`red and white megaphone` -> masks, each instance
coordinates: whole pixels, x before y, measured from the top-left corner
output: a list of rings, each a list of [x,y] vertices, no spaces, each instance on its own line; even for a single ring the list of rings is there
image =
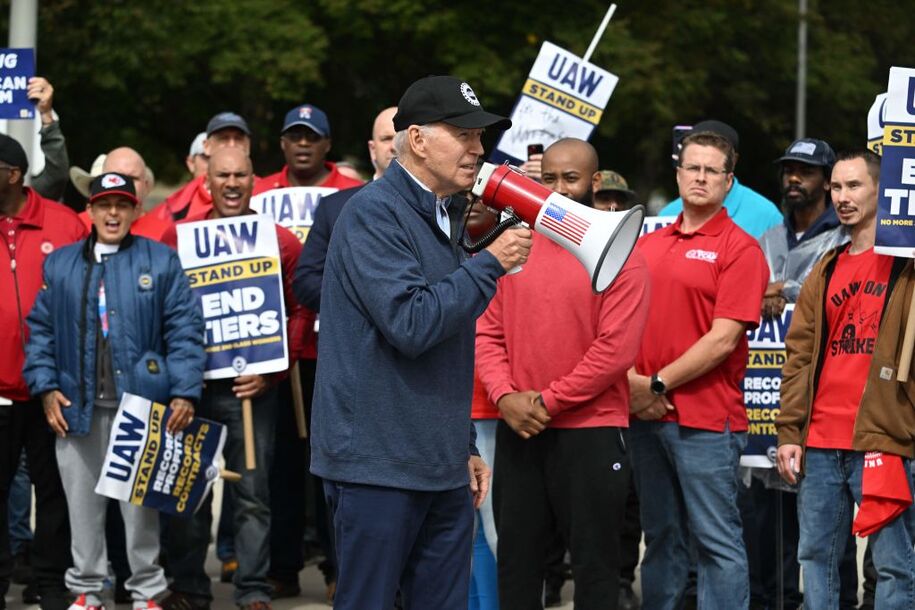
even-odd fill
[[[609,287],[627,260],[641,232],[645,209],[640,204],[627,211],[614,212],[600,211],[580,204],[551,190],[508,165],[499,166],[483,162],[472,190],[473,194],[481,199],[484,205],[503,211],[509,210],[540,233],[564,248],[576,257],[590,275],[592,291],[600,294]]]

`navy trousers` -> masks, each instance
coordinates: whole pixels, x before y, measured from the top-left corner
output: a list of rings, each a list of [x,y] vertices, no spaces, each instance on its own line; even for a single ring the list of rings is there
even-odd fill
[[[337,586],[334,602],[334,610],[391,610],[397,591],[401,591],[404,610],[468,610],[473,524],[473,510],[469,487],[437,492],[424,492],[324,480],[324,487],[328,508],[332,515],[338,565]]]

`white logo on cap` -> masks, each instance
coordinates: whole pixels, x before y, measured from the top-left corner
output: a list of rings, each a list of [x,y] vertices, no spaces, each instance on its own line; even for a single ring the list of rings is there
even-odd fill
[[[816,144],[808,142],[798,142],[791,148],[790,153],[797,153],[810,156],[814,156],[816,149]]]
[[[464,98],[471,104],[475,106],[480,106],[480,103],[471,87],[466,83],[462,83],[460,87],[461,92]]]
[[[311,118],[312,109],[311,108],[306,106],[299,109],[299,118]]]
[[[119,187],[125,185],[126,181],[118,175],[114,174],[106,174],[101,180],[101,186],[106,189],[111,188]]]

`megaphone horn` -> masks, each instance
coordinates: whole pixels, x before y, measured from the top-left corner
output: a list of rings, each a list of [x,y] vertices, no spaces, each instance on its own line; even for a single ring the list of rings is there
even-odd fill
[[[626,262],[641,232],[645,208],[638,204],[628,211],[612,212],[600,211],[580,204],[549,189],[510,166],[483,163],[472,191],[485,205],[500,210],[511,208],[516,215],[540,233],[573,254],[586,269],[591,279],[592,290],[599,295],[610,286]]]

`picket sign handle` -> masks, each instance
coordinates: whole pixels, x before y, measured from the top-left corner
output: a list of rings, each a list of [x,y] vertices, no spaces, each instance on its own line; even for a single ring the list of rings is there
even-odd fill
[[[219,469],[219,477],[228,482],[234,483],[238,482],[242,479],[242,475],[236,472],[223,469]]]
[[[898,381],[904,383],[908,381],[909,373],[911,366],[913,347],[915,344],[915,286],[913,286],[913,293],[907,318],[906,327],[902,349],[897,376]]]
[[[301,382],[299,360],[293,364],[291,371],[291,385],[293,400],[293,406],[299,439],[305,439],[308,437],[306,420],[305,415],[303,390]]]
[[[610,5],[610,6],[589,46],[585,54],[582,59],[585,63],[589,62],[590,58],[603,34],[617,7],[618,6],[614,3]]]
[[[250,398],[244,398],[242,401],[242,413],[245,453],[246,469],[253,470],[256,468],[254,431],[253,424],[252,402]]]

